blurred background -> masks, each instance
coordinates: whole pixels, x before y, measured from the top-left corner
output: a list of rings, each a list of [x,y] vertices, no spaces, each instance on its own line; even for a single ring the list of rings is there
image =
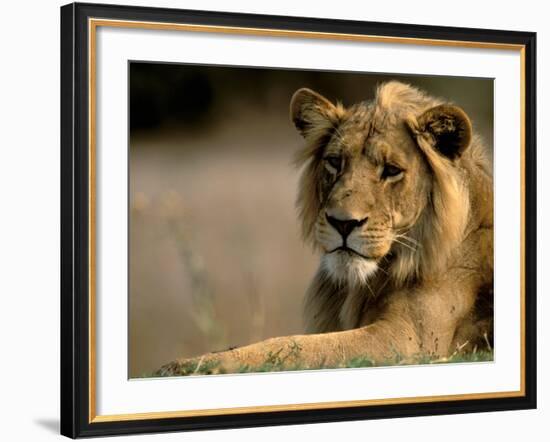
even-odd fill
[[[301,87],[310,87],[333,101],[340,100],[346,105],[372,98],[377,84],[392,79],[406,82],[461,105],[470,116],[476,129],[484,138],[491,153],[493,144],[493,79],[307,71],[131,62],[130,67],[130,203],[129,377],[144,376],[173,359],[247,344],[270,337],[302,332],[301,309],[303,296],[317,266],[317,258],[301,241],[294,203],[299,173],[292,165],[293,154],[303,143],[289,119],[288,110],[292,92]]]

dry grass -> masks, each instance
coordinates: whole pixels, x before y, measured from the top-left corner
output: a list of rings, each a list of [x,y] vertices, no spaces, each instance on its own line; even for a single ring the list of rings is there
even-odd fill
[[[240,367],[231,373],[213,361],[205,362],[201,359],[180,364],[176,370],[170,363],[170,370],[161,369],[139,376],[144,378],[157,377],[211,375],[244,373],[277,372],[284,371],[298,371],[355,368],[367,368],[393,366],[429,365],[456,363],[489,362],[494,360],[493,351],[486,350],[472,353],[457,353],[445,358],[423,356],[404,358],[398,355],[381,363],[377,363],[367,356],[355,358],[344,361],[337,365],[330,365],[322,364],[312,365],[296,364],[290,367],[278,360],[275,355],[266,355],[265,363],[253,367],[245,365]]]

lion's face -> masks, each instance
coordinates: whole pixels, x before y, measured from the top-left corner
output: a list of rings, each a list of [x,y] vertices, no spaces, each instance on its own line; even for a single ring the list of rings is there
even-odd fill
[[[369,118],[365,118],[364,109],[358,108],[350,115],[327,144],[319,161],[319,194],[321,201],[314,228],[314,240],[324,254],[324,266],[336,278],[356,278],[360,281],[365,281],[371,273],[375,271],[380,260],[390,253],[395,244],[415,248],[414,240],[407,236],[407,232],[415,223],[426,204],[430,190],[430,183],[427,179],[427,166],[404,124],[379,133],[369,128]]]
[[[428,204],[432,204],[433,174],[430,158],[419,146],[415,131],[432,137],[432,149],[437,143],[437,132],[442,126],[449,146],[450,130],[461,130],[460,136],[469,144],[469,122],[461,110],[455,107],[439,106],[439,111],[425,112],[417,118],[383,108],[378,101],[356,105],[348,109],[333,105],[324,98],[307,89],[300,89],[293,98],[291,109],[293,121],[309,143],[301,159],[310,161],[302,178],[299,200],[305,236],[323,253],[322,263],[327,273],[336,280],[362,284],[379,268],[379,264],[404,250],[411,254],[421,247],[416,227]],[[437,160],[451,162],[464,148],[463,144],[456,143],[456,148],[446,154],[434,150]],[[428,134],[422,131],[426,126],[432,131]]]

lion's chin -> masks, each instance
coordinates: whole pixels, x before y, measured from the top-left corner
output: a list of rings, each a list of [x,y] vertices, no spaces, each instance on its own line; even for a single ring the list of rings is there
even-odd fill
[[[345,283],[355,286],[365,285],[369,278],[375,273],[378,268],[377,260],[371,259],[367,259],[355,254],[342,251],[337,251],[323,255],[322,266],[332,280],[340,284]]]

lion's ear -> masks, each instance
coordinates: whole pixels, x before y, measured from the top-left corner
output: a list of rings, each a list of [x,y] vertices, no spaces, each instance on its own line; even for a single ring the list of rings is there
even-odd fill
[[[326,98],[308,88],[301,88],[294,93],[290,103],[290,117],[295,126],[304,138],[323,134],[332,129],[337,125],[343,112],[342,106],[335,106]]]
[[[459,158],[464,151],[469,147],[472,137],[472,127],[470,119],[464,111],[457,106],[444,104],[432,108],[426,111],[414,122],[408,121],[409,127],[416,136],[421,136],[428,140],[432,147],[446,157],[452,160]]]

